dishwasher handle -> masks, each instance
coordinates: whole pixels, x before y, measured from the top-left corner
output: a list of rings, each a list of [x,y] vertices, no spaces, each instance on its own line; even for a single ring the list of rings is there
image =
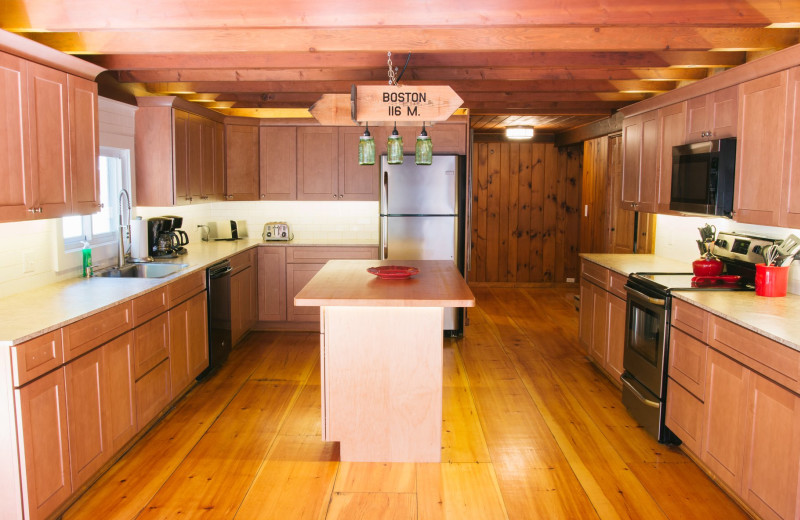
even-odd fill
[[[209,278],[213,279],[220,278],[229,274],[232,270],[232,268],[229,261],[225,261],[214,265],[208,268]]]

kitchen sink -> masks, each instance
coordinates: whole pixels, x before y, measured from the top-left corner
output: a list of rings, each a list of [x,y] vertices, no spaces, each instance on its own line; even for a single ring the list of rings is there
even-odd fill
[[[121,268],[114,267],[97,272],[93,276],[102,277],[129,278],[161,278],[175,273],[187,267],[189,264],[157,263],[139,263],[137,264],[127,264]]]

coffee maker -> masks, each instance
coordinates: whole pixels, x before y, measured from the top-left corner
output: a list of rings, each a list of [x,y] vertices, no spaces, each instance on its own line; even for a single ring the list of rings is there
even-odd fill
[[[188,252],[184,246],[188,245],[189,241],[188,235],[184,230],[180,229],[182,226],[183,218],[179,216],[166,215],[161,218],[172,219],[172,227],[171,232],[175,237],[177,243],[177,247],[176,251],[178,255],[182,255]]]
[[[153,217],[148,220],[148,249],[152,258],[174,258],[178,256],[178,250],[181,246],[179,236],[173,232],[173,219],[169,217]]]

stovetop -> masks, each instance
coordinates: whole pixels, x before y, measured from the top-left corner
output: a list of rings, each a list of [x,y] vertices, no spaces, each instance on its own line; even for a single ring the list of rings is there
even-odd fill
[[[664,292],[680,290],[724,290],[743,291],[754,290],[755,288],[751,281],[735,275],[724,275],[717,277],[698,277],[690,273],[633,273],[628,279],[653,289]]]

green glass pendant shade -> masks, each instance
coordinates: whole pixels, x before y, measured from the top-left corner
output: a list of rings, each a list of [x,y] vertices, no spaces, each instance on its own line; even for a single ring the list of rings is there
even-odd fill
[[[403,160],[403,144],[402,137],[397,133],[396,124],[391,135],[389,136],[387,144],[387,162],[390,164],[402,164]]]
[[[416,140],[415,155],[415,163],[418,165],[432,165],[432,142],[425,129],[424,124],[422,130]]]
[[[367,126],[365,133],[360,137],[358,151],[358,157],[359,165],[375,165],[375,142],[369,131]]]

